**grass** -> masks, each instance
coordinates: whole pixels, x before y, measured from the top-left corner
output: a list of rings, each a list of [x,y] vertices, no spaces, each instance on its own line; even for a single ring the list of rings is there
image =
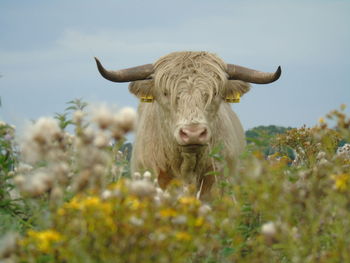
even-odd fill
[[[185,187],[181,181],[175,180],[167,191],[162,191],[150,173],[130,175],[128,171],[127,155],[120,151],[124,143],[123,138],[134,124],[133,114],[129,111],[113,113],[100,108],[91,115],[87,114],[84,103],[78,100],[71,102],[65,113],[56,115],[57,123],[50,119],[40,119],[30,128],[22,145],[18,146],[14,143],[12,127],[6,124],[1,124],[0,234],[2,238],[0,245],[0,256],[6,262],[208,262],[350,262],[350,155],[348,151],[337,155],[338,146],[350,141],[350,119],[341,110],[331,112],[326,116],[336,125],[330,129],[325,120],[310,128],[287,129],[275,136],[274,140],[267,136],[260,137],[256,134],[241,158],[238,174],[229,180],[224,179],[215,187],[213,201],[209,205],[197,200],[195,191],[191,186]],[[219,146],[214,148],[210,156],[218,161],[222,160]],[[65,129],[69,126],[74,127],[74,134],[68,134]],[[273,149],[273,153],[266,157],[266,147]],[[268,137],[268,145],[264,140]]]

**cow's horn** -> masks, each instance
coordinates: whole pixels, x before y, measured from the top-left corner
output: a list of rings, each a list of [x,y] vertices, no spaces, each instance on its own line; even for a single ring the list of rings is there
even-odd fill
[[[153,65],[151,64],[147,64],[135,67],[113,71],[106,70],[102,65],[99,60],[95,57],[98,69],[101,75],[108,80],[115,82],[127,82],[141,80],[149,79],[151,75],[153,72]]]
[[[278,80],[281,74],[281,67],[279,66],[275,73],[270,73],[262,72],[251,69],[236,65],[232,64],[227,64],[227,71],[230,80],[240,80],[252,83],[261,84],[267,84],[275,81]]]

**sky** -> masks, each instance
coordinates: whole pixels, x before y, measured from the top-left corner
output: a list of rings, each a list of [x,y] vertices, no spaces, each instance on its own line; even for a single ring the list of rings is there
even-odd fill
[[[0,120],[19,126],[28,120],[63,112],[70,100],[80,98],[92,104],[106,103],[120,108],[126,106],[137,107],[138,101],[127,89],[127,83],[113,83],[102,78],[97,71],[93,56],[99,57],[106,68],[117,69],[155,62],[160,57],[174,51],[190,50],[197,51],[208,51],[216,54],[228,63],[236,64],[272,73],[281,65],[283,74],[278,81],[267,85],[252,85],[251,91],[244,96],[239,104],[231,105],[246,129],[261,125],[275,125],[297,127],[304,125],[313,126],[320,118],[333,109],[339,109],[341,104],[347,104],[349,113],[350,103],[350,0],[178,0],[174,1],[160,0],[73,0],[0,0],[0,95],[1,99]]]

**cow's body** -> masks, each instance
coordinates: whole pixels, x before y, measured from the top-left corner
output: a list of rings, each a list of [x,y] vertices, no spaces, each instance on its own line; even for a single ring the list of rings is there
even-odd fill
[[[161,58],[154,65],[150,64],[131,69],[119,71],[115,72],[105,70],[97,59],[98,66],[101,73],[107,79],[118,82],[133,80],[128,89],[143,101],[149,101],[140,103],[138,111],[139,116],[131,163],[132,172],[150,170],[157,175],[160,186],[165,188],[171,179],[180,177],[189,183],[195,183],[202,197],[208,196],[215,177],[211,171],[220,171],[223,165],[208,156],[213,147],[222,146],[221,154],[230,172],[234,172],[238,156],[244,148],[245,142],[244,132],[239,120],[228,102],[237,95],[242,95],[248,91],[250,86],[246,81],[257,83],[267,83],[277,80],[280,74],[280,68],[275,74],[259,72],[238,66],[225,63],[215,55],[205,52],[175,52]]]
[[[151,169],[158,177],[160,185],[165,188],[170,179],[180,176],[190,183],[196,182],[199,189],[203,179],[205,179],[203,186],[203,194],[209,189],[214,180],[213,175],[204,176],[207,172],[221,169],[221,167],[216,163],[214,168],[215,159],[209,158],[210,149],[221,144],[224,146],[221,153],[232,172],[234,170],[236,162],[238,156],[244,148],[245,144],[244,132],[240,122],[228,103],[222,103],[218,111],[215,119],[210,125],[212,128],[212,139],[208,145],[204,146],[198,146],[198,149],[186,149],[186,147],[180,146],[171,137],[166,126],[170,124],[166,120],[161,118],[159,113],[161,109],[157,103],[141,103],[138,110],[139,116],[134,145],[131,163],[132,171],[142,171],[146,169]]]

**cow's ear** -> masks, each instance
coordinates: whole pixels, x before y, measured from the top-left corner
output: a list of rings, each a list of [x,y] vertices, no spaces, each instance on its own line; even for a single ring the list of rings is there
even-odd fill
[[[225,88],[224,97],[227,102],[239,102],[240,97],[242,96],[250,90],[250,84],[246,82],[237,80],[228,80]]]
[[[150,99],[148,100],[153,100],[154,92],[153,93],[154,87],[154,80],[142,80],[138,81],[135,81],[130,83],[129,86],[129,91],[142,100],[146,98]]]

